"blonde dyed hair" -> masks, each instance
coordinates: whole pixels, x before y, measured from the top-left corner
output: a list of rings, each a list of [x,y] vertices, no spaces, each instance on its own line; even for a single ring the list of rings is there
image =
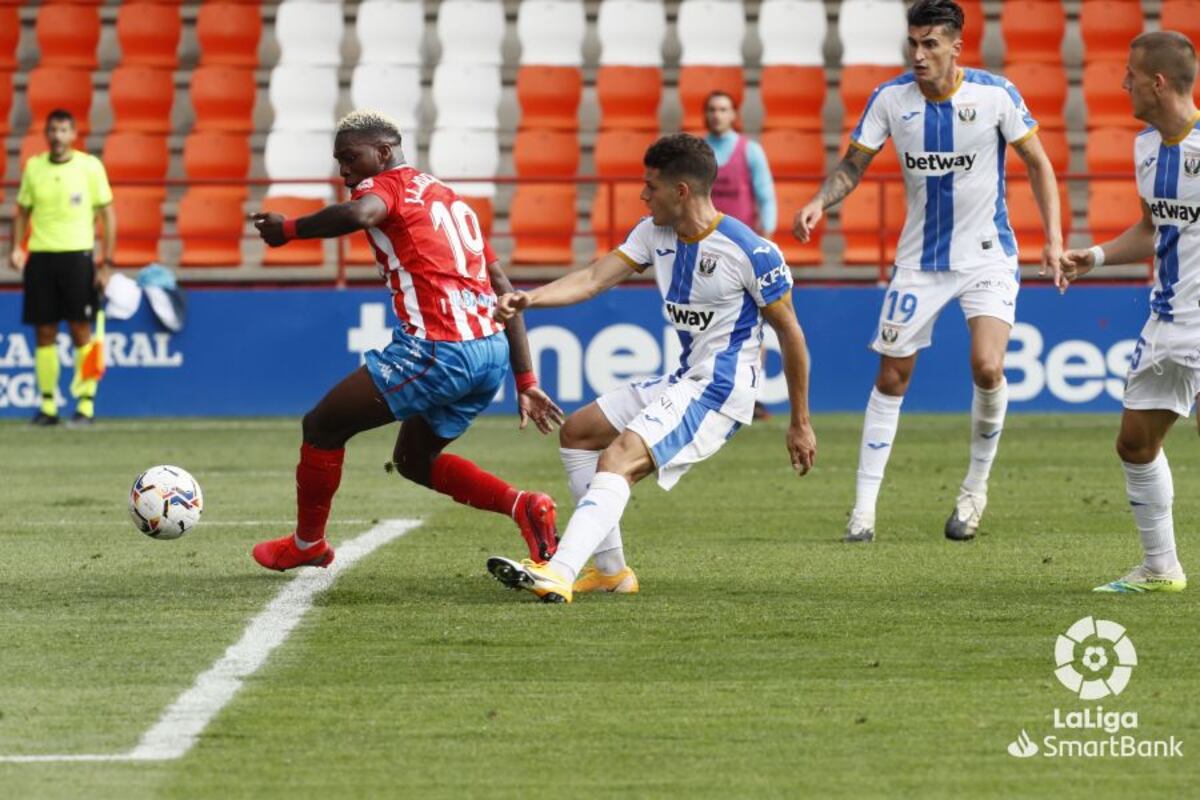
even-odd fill
[[[349,112],[337,123],[336,134],[350,134],[373,138],[388,140],[397,145],[401,144],[402,136],[400,127],[394,119],[380,111],[368,108],[362,108]]]

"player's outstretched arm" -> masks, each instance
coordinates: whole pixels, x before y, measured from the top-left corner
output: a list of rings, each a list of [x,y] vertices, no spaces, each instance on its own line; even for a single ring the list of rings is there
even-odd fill
[[[875,154],[860,147],[851,145],[842,160],[826,178],[818,192],[811,201],[795,214],[793,228],[793,234],[799,241],[807,243],[826,209],[840,202],[854,190],[865,173]]]
[[[374,194],[366,194],[358,199],[329,206],[311,215],[288,220],[278,213],[260,213],[252,215],[252,221],[266,244],[273,247],[281,246],[292,239],[334,238],[379,225],[387,215],[387,208],[384,202]]]
[[[762,308],[764,318],[776,332],[780,343],[791,410],[791,419],[787,435],[787,447],[792,466],[802,476],[807,474],[815,462],[817,447],[816,437],[811,425],[808,399],[809,363],[805,337],[794,312],[790,293]]]
[[[505,330],[510,352],[510,364],[518,387],[518,405],[520,418],[519,429],[523,430],[531,419],[542,434],[549,434],[555,426],[561,426],[566,419],[563,411],[537,384],[533,371],[532,361],[523,319],[519,314],[508,319]],[[496,260],[487,265],[492,286],[499,295],[511,295],[513,291],[511,283]]]
[[[18,204],[13,219],[13,236],[10,254],[10,267],[19,272],[23,271],[28,257],[24,246],[30,223],[31,209]]]
[[[1142,218],[1116,238],[1088,249],[1067,250],[1062,257],[1062,270],[1064,278],[1067,282],[1073,282],[1097,267],[1106,263],[1123,264],[1144,261],[1154,256],[1155,227],[1149,207],[1142,201]]]
[[[495,317],[506,322],[525,308],[542,307],[558,307],[576,304],[592,298],[623,281],[634,272],[633,266],[618,251],[614,251],[592,262],[585,268],[571,272],[563,277],[528,292],[512,292],[500,297]]]
[[[1014,147],[1027,168],[1031,186],[1043,225],[1045,241],[1039,271],[1040,276],[1051,275],[1055,286],[1062,292],[1066,292],[1069,282],[1062,277],[1061,264],[1064,243],[1061,227],[1061,213],[1057,182],[1052,165],[1035,133],[1031,133],[1024,139],[1016,143]]]

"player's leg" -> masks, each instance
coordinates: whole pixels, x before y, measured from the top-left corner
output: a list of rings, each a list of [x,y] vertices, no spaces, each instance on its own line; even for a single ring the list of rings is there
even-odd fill
[[[62,254],[59,266],[59,290],[64,305],[63,310],[74,348],[74,376],[71,386],[71,392],[76,398],[76,412],[71,422],[77,425],[90,423],[94,416],[94,401],[98,386],[98,379],[92,378],[85,380],[82,375],[84,363],[93,345],[92,327],[91,322],[99,308],[100,299],[95,286],[95,271],[92,255],[88,253],[75,254]]]
[[[569,416],[560,431],[560,456],[566,472],[573,503],[578,504],[585,494],[597,469],[601,452],[615,441],[619,433],[599,402],[593,402]],[[620,526],[616,524],[601,542],[593,555],[595,569],[587,571],[576,584],[575,591],[619,591],[625,594],[636,589],[636,578],[626,564]]]
[[[35,339],[35,375],[41,401],[38,412],[32,420],[34,425],[53,425],[58,423],[57,390],[60,374],[60,365],[56,342],[60,316],[52,266],[48,254],[31,252],[23,273],[23,322],[34,327]]]

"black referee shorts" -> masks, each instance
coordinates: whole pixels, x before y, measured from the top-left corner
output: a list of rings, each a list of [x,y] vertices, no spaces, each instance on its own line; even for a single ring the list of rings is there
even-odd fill
[[[55,324],[63,320],[75,322],[92,320],[97,309],[98,297],[95,285],[95,269],[91,250],[71,252],[30,252],[24,271],[23,323],[30,325]]]

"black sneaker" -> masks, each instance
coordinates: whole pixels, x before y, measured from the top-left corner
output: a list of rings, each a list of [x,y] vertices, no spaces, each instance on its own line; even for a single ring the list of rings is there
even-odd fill
[[[83,414],[80,412],[76,411],[72,418],[67,424],[67,426],[72,428],[85,427],[91,427],[94,423],[94,418]]]
[[[31,424],[35,426],[55,426],[59,424],[59,417],[56,415],[49,415],[39,410],[37,414],[31,419]]]

